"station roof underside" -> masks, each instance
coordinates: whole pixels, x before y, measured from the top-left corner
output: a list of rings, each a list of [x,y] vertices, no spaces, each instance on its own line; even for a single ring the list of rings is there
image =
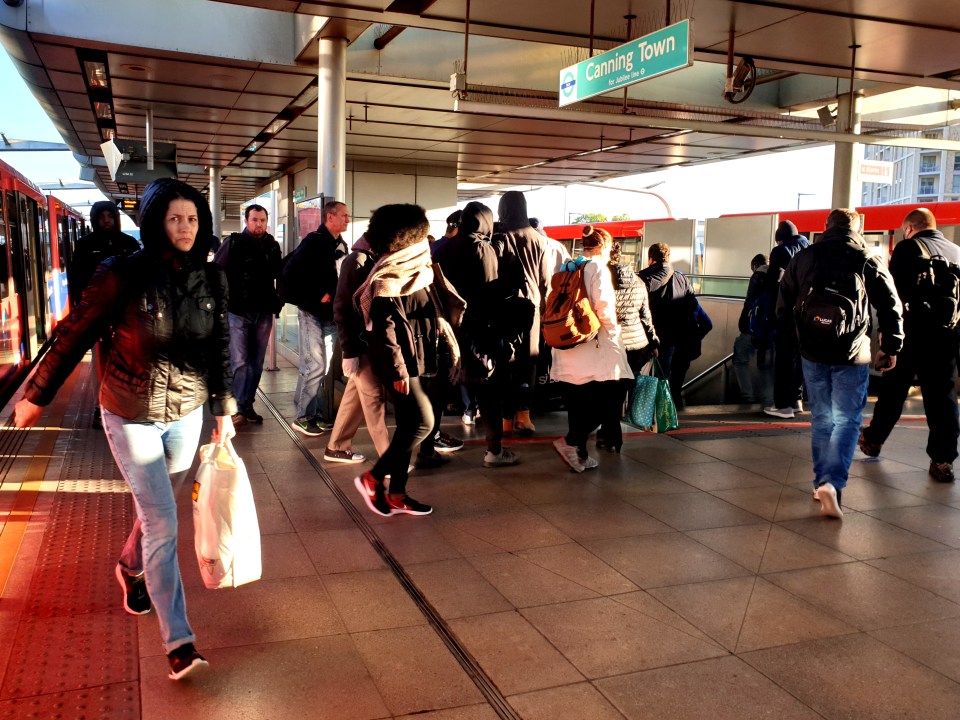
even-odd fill
[[[250,200],[272,176],[316,165],[318,118],[315,96],[319,36],[347,38],[347,159],[350,166],[414,165],[457,178],[461,198],[486,195],[496,188],[595,181],[670,167],[722,160],[831,141],[815,111],[853,87],[872,97],[910,86],[939,88],[945,100],[928,109],[934,120],[918,122],[913,111],[886,111],[880,119],[863,118],[864,136],[917,137],[926,124],[946,124],[960,120],[953,97],[960,98],[960,6],[953,0],[840,2],[836,0],[754,1],[692,0],[634,3],[624,0],[473,0],[367,0],[363,2],[295,2],[291,0],[178,1],[100,0],[96,12],[70,0],[26,0],[19,9],[0,5],[0,40],[73,151],[93,164],[98,184],[113,197],[139,194],[143,185],[111,182],[99,147],[114,124],[118,139],[144,139],[147,107],[153,110],[155,141],[176,145],[181,178],[203,189],[208,183],[207,166],[223,167],[222,195],[228,204]],[[589,49],[605,50],[684,18],[693,19],[694,66],[592,100],[557,110],[558,70],[588,57]],[[752,56],[757,68],[757,87],[746,101],[735,105],[722,99],[731,31],[735,59]],[[109,119],[85,75],[83,60],[102,59],[108,69]],[[456,100],[450,90],[450,76],[467,62],[466,91]]]

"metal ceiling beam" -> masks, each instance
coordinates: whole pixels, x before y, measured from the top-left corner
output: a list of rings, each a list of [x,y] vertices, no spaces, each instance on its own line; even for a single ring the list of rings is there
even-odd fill
[[[960,151],[960,141],[937,139],[896,137],[872,134],[863,135],[811,129],[783,128],[676,119],[666,119],[607,113],[587,112],[475,102],[467,100],[455,100],[455,111],[488,116],[547,120],[572,123],[681,130],[714,134],[832,143],[841,142],[940,150]]]
[[[11,140],[6,138],[7,137],[0,132],[0,151],[27,151],[31,152],[44,151],[69,151],[70,149],[65,143],[57,143],[15,139]]]

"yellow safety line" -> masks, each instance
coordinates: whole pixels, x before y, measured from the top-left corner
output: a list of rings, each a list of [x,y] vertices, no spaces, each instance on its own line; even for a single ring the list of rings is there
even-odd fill
[[[33,519],[34,508],[39,497],[42,484],[60,433],[61,425],[79,373],[74,372],[59,394],[57,399],[46,409],[39,425],[32,430],[18,430],[8,429],[7,432],[39,432],[40,436],[35,447],[30,449],[31,459],[26,472],[26,478],[21,484],[9,516],[0,532],[0,598],[2,598],[29,523]]]

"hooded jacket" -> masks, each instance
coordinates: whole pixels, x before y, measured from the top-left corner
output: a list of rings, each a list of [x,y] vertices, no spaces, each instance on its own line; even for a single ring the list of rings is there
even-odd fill
[[[490,356],[494,355],[498,347],[497,327],[498,287],[498,264],[496,254],[490,243],[493,226],[493,215],[489,208],[479,202],[471,202],[463,209],[458,232],[434,254],[433,260],[441,269],[447,280],[466,303],[466,309],[457,336],[462,351],[472,350]],[[464,370],[471,370],[465,365]]]
[[[769,270],[767,276],[767,281],[773,288],[779,282],[785,269],[793,257],[802,250],[810,246],[808,239],[804,236],[798,234],[796,226],[790,221],[781,221],[775,233],[776,246],[771,250],[769,258]]]
[[[522,191],[507,191],[500,199],[498,209],[501,231],[493,237],[492,242],[500,263],[500,275],[510,275],[510,264],[519,264],[523,277],[520,281],[520,294],[531,301],[534,309],[532,325],[529,336],[528,348],[530,357],[536,357],[539,350],[540,310],[547,293],[552,275],[548,255],[545,250],[546,239],[529,224],[526,201]]]
[[[687,279],[682,273],[674,271],[668,263],[656,263],[641,270],[639,276],[647,286],[651,313],[658,338],[662,346],[670,347],[678,345],[685,339],[683,335],[689,329],[691,316],[695,310],[696,299]]]
[[[68,272],[68,281],[70,301],[75,306],[79,301],[84,289],[88,286],[96,268],[101,262],[116,255],[126,256],[141,249],[140,243],[133,237],[120,231],[120,212],[111,201],[99,201],[92,206],[91,213],[92,231],[77,240],[71,257]],[[100,216],[104,213],[110,213],[114,219],[114,229],[109,231],[101,229],[99,224]]]
[[[847,228],[830,228],[823,233],[817,243],[800,251],[788,265],[781,281],[776,311],[779,323],[788,323],[795,328],[796,305],[799,298],[806,295],[814,284],[818,268],[825,264],[850,268],[861,276],[870,303],[876,311],[881,350],[890,356],[900,353],[904,338],[901,303],[889,272],[876,256],[871,255],[866,249],[859,234]],[[807,360],[824,364],[841,365],[866,365],[871,361],[869,318],[864,321],[859,337],[852,344],[846,357],[835,357],[825,354],[822,348],[800,345],[800,353]]]
[[[47,405],[93,343],[112,329],[111,343],[103,373],[99,402],[106,410],[128,420],[140,422],[170,422],[180,419],[208,400],[211,413],[218,416],[235,414],[237,405],[230,391],[232,380],[227,312],[227,287],[222,268],[206,261],[212,236],[210,211],[201,195],[194,188],[174,179],[152,181],[145,191],[141,203],[140,223],[144,249],[127,257],[115,257],[100,265],[71,315],[58,326],[50,348],[26,384],[25,397],[37,405]],[[193,201],[198,211],[199,227],[195,243],[188,252],[176,251],[168,239],[164,226],[165,213],[172,199],[180,197]]]

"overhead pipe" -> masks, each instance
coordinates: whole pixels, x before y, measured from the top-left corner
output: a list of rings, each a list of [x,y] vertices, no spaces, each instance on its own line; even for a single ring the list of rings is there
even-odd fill
[[[146,113],[146,151],[147,171],[154,171],[154,121],[152,106],[147,108]]]
[[[960,151],[960,141],[917,137],[905,138],[873,134],[867,135],[801,128],[779,128],[682,119],[668,119],[608,113],[513,105],[507,106],[495,103],[485,103],[466,100],[456,100],[454,111],[481,115],[573,123],[608,125],[624,127],[665,129],[673,131],[682,130],[714,134],[785,139],[823,143],[846,142],[914,148]]]

